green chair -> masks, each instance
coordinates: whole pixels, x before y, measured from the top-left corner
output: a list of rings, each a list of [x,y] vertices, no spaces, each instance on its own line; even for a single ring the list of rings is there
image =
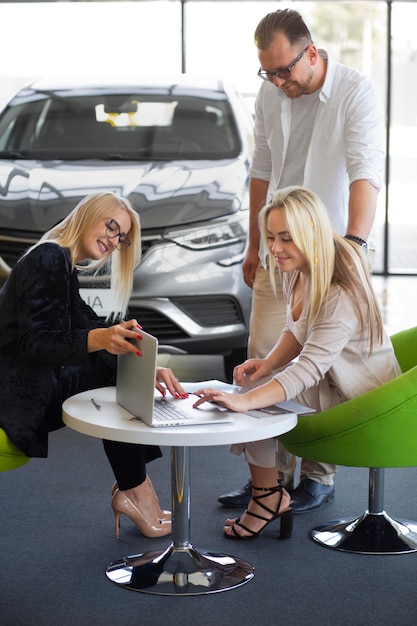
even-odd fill
[[[286,449],[298,457],[340,465],[369,468],[368,510],[356,519],[331,521],[311,531],[312,540],[330,548],[351,552],[370,554],[396,554],[417,551],[417,522],[392,519],[384,510],[384,468],[417,466],[417,327],[397,333],[391,337],[395,352],[403,372],[400,376],[369,392],[323,412],[302,417],[293,430],[279,437]]]
[[[27,463],[30,459],[29,457],[25,456],[23,452],[17,448],[7,435],[4,430],[0,428],[0,472],[3,472],[15,469]]]

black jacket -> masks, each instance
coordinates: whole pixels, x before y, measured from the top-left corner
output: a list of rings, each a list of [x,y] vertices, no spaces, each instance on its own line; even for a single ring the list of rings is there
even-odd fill
[[[105,326],[90,307],[80,298],[77,272],[72,270],[69,250],[52,243],[44,243],[34,248],[18,261],[0,292],[0,425],[19,448],[28,456],[47,456],[47,432],[62,425],[60,412],[57,407],[56,423],[52,429],[48,415],[62,368],[69,366],[83,367],[94,365],[100,357],[100,353],[89,354],[87,350],[87,337],[89,329]],[[112,367],[116,368],[116,359],[106,353]]]

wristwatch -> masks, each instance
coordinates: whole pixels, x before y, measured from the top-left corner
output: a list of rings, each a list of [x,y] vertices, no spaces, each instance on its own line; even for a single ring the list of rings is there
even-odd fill
[[[354,242],[355,243],[359,246],[366,252],[368,251],[368,245],[366,241],[359,237],[355,235],[351,234],[346,234],[344,238]]]

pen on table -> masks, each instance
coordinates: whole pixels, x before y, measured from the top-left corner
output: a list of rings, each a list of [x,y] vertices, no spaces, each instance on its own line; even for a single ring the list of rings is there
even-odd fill
[[[94,400],[94,398],[91,398],[91,401],[97,410],[101,410],[101,405]]]

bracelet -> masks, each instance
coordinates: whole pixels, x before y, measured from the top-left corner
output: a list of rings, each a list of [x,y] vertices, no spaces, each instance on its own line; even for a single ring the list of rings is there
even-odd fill
[[[368,246],[367,242],[363,239],[355,235],[351,234],[345,234],[345,239],[352,241],[358,245],[366,250],[368,250]]]

